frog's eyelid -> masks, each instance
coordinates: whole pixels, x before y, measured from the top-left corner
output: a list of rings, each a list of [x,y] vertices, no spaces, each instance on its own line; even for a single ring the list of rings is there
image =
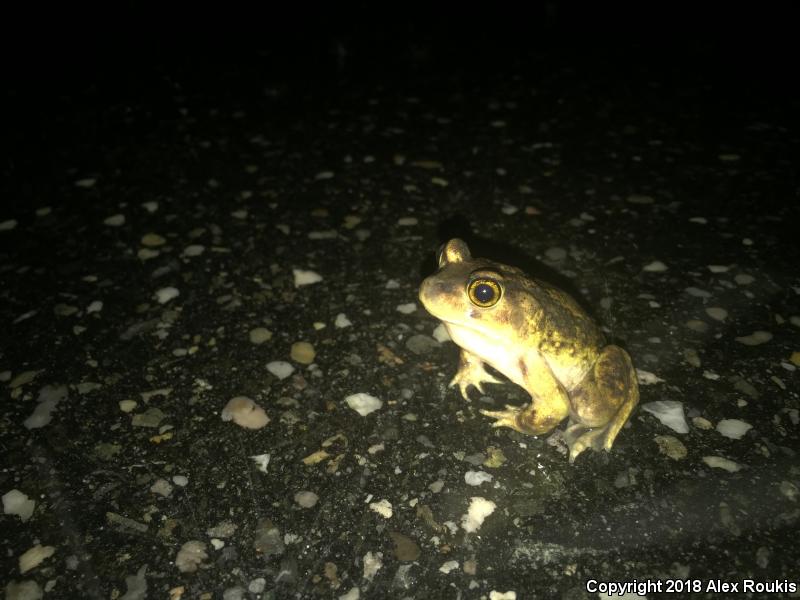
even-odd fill
[[[470,282],[481,279],[486,279],[493,280],[499,283],[504,280],[503,276],[500,272],[484,269],[478,269],[470,273]]]

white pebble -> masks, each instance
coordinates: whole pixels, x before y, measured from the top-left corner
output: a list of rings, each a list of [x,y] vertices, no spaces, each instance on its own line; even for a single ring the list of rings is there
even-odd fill
[[[663,382],[665,381],[659,377],[651,372],[641,369],[636,368],[638,383],[642,385],[651,385]]]
[[[55,550],[54,546],[42,546],[37,544],[28,550],[19,557],[19,568],[21,575],[35,568],[45,560],[54,554]]]
[[[338,597],[338,600],[359,600],[360,596],[360,591],[358,587],[353,587],[346,593]]]
[[[295,369],[291,364],[285,361],[271,361],[266,366],[267,370],[276,377],[281,380],[285,379],[293,374]]]
[[[148,213],[154,213],[157,211],[159,206],[158,202],[154,201],[149,201],[141,204],[141,207],[145,209]]]
[[[741,439],[753,426],[741,420],[735,419],[723,419],[717,423],[716,430],[723,436],[733,439]]]
[[[249,337],[249,341],[255,345],[259,345],[266,342],[270,340],[273,335],[271,331],[263,327],[258,327],[249,331],[248,335]]]
[[[379,399],[367,393],[356,393],[346,397],[345,400],[349,407],[362,416],[366,416],[382,407],[382,401]]]
[[[476,486],[480,485],[485,482],[491,482],[493,478],[492,475],[483,471],[466,471],[464,478],[465,482],[469,485]]]
[[[745,345],[752,346],[763,344],[771,340],[773,336],[770,332],[758,330],[747,336],[736,337],[735,340]]]
[[[726,458],[717,456],[704,456],[703,461],[709,466],[713,468],[719,468],[733,473],[739,471],[742,467],[737,463]]]
[[[205,250],[205,246],[197,244],[193,244],[186,247],[182,252],[183,256],[188,257],[194,257],[202,255]]]
[[[438,342],[443,343],[447,341],[451,341],[451,338],[444,324],[440,323],[433,331],[432,335]]]
[[[547,259],[554,262],[558,262],[564,260],[567,256],[567,252],[564,248],[558,247],[552,247],[545,250],[545,255]]]
[[[73,182],[76,187],[86,188],[90,188],[95,185],[97,180],[94,178],[84,178]]]
[[[172,478],[172,482],[176,485],[180,487],[185,487],[188,485],[189,481],[188,477],[181,475],[174,475]]]
[[[709,307],[705,309],[706,314],[713,319],[721,322],[725,320],[728,316],[728,312],[724,308],[718,307]]]
[[[243,428],[252,429],[259,429],[267,425],[270,420],[263,408],[258,405],[250,398],[243,396],[237,396],[229,400],[221,413],[221,417],[223,421],[232,421]]]
[[[163,497],[169,497],[173,490],[173,486],[169,482],[162,478],[158,478],[149,488],[150,492],[157,494]]]
[[[348,327],[352,325],[352,323],[344,313],[339,313],[335,319],[334,324],[336,328],[344,328]]]
[[[335,230],[327,230],[323,231],[312,231],[308,233],[308,238],[311,240],[327,240],[336,239],[338,236],[338,232]]]
[[[685,419],[682,401],[662,400],[643,404],[641,409],[652,414],[663,424],[676,432],[685,434],[690,431]]]
[[[2,501],[4,514],[20,516],[19,517],[23,522],[27,521],[32,516],[35,506],[35,501],[31,499],[25,494],[17,489],[13,489],[2,496]]]
[[[116,214],[108,217],[104,220],[104,224],[108,226],[114,227],[118,227],[124,225],[126,221],[125,214]]]
[[[693,217],[689,219],[689,223],[690,222],[698,224],[707,224],[707,219],[703,217]]]
[[[489,595],[489,600],[516,600],[517,596],[515,591],[500,592],[492,590]]]
[[[295,287],[314,284],[323,280],[322,276],[315,272],[310,270],[293,269],[294,281]]]
[[[643,267],[643,271],[648,272],[664,272],[669,268],[661,261],[656,260],[648,264]]]
[[[461,517],[461,527],[468,533],[472,533],[478,530],[482,525],[485,519],[495,511],[496,507],[495,503],[482,497],[472,497],[467,513]]]
[[[740,285],[749,285],[755,281],[755,279],[752,275],[746,274],[737,274],[734,278],[735,282]]]
[[[250,456],[250,459],[254,461],[258,470],[263,473],[267,473],[268,465],[272,456],[268,453],[263,454]]]
[[[180,293],[178,289],[170,286],[157,290],[154,295],[157,300],[160,304],[164,304],[170,301],[179,296]]]
[[[86,310],[86,313],[89,314],[102,311],[103,307],[103,301],[92,301]]]
[[[418,224],[418,219],[415,217],[405,217],[398,219],[397,224],[401,226],[414,226]]]
[[[376,502],[369,503],[369,508],[384,518],[387,519],[391,518],[393,514],[392,504],[386,499],[381,500]]]
[[[711,273],[724,273],[728,271],[730,267],[723,265],[707,265],[707,267]]]
[[[684,290],[689,294],[694,297],[702,298],[706,299],[711,297],[711,293],[705,290],[695,287],[689,287]]]
[[[297,504],[303,508],[311,508],[316,505],[319,499],[318,495],[313,492],[309,491],[299,491],[294,496],[294,500]]]
[[[519,210],[519,208],[513,205],[506,204],[501,208],[501,212],[506,215],[510,216],[516,214]]]
[[[315,180],[326,180],[330,179],[334,177],[334,172],[330,171],[324,171],[317,173],[315,176]]]
[[[183,544],[176,557],[175,564],[182,573],[195,572],[200,564],[208,557],[206,552],[204,543],[197,540],[192,540]]]
[[[375,553],[368,551],[363,558],[363,578],[369,581],[371,581],[375,575],[383,566],[382,559],[383,555],[381,552]]]
[[[439,569],[439,571],[445,574],[448,574],[459,567],[459,562],[455,560],[451,560],[444,563]]]
[[[12,230],[17,227],[18,222],[13,219],[0,222],[0,231],[7,231]]]
[[[411,303],[401,304],[396,307],[397,311],[403,314],[409,314],[414,313],[417,309],[416,303]]]

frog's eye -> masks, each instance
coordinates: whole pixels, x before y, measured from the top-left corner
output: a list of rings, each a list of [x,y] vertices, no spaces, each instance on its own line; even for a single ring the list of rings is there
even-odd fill
[[[500,300],[501,294],[501,288],[496,280],[485,278],[481,278],[471,281],[468,287],[468,295],[471,302],[477,306],[483,308],[487,308],[495,305]]]

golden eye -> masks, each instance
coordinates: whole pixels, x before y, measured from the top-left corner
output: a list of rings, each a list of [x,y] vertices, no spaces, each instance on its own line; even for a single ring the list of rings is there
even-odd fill
[[[501,289],[499,283],[492,279],[482,278],[472,281],[468,286],[468,295],[471,302],[477,306],[487,308],[495,305],[500,300],[501,294]]]

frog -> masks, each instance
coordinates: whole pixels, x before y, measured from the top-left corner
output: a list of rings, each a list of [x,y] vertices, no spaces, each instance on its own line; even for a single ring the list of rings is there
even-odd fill
[[[422,281],[418,294],[421,303],[430,314],[442,322],[450,338],[460,349],[458,369],[449,386],[458,386],[461,396],[469,402],[469,388],[473,387],[483,394],[485,384],[504,383],[487,370],[487,365],[530,394],[530,402],[523,406],[506,405],[502,410],[479,410],[483,415],[494,419],[493,426],[510,428],[521,433],[538,436],[551,432],[564,420],[569,419],[563,434],[571,464],[585,449],[610,451],[619,433],[639,401],[638,379],[630,355],[620,346],[607,343],[603,331],[574,298],[555,285],[527,275],[521,269],[482,258],[473,258],[468,246],[462,239],[454,238],[446,242],[438,251],[438,269]]]

